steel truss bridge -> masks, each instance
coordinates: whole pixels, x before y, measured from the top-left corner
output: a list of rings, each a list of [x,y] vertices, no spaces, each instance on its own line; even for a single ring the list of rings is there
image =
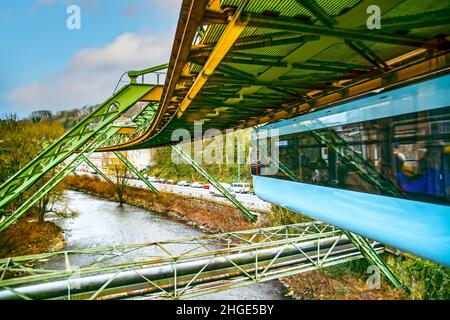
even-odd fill
[[[288,0],[282,1],[260,0],[183,0],[169,63],[139,71],[129,71],[129,83],[123,86],[93,112],[49,146],[0,186],[0,232],[4,231],[83,162],[95,151],[113,151],[153,192],[158,192],[119,151],[177,144],[170,138],[175,129],[184,128],[193,134],[195,121],[203,123],[203,131],[210,129],[245,128],[284,119],[448,73],[450,56],[449,52],[450,6],[448,1],[391,0],[387,1],[359,0]],[[378,256],[380,249],[362,237],[347,231],[324,228],[331,231],[303,232],[305,226],[288,226],[277,228],[239,232],[181,241],[55,253],[1,260],[2,268],[0,297],[11,298],[73,297],[116,298],[132,295],[178,298],[269,279],[325,266],[363,256],[376,264],[396,287],[404,287]],[[238,202],[205,170],[179,148],[174,149],[251,220],[255,216]],[[85,292],[71,287],[72,266],[77,256],[90,256],[93,262],[80,268]],[[381,7],[381,30],[368,30],[366,24],[370,4]],[[159,77],[162,70],[167,70],[164,85],[145,83],[144,78],[153,73]],[[135,110],[131,123],[118,124],[117,118]],[[63,269],[47,270],[53,260],[65,260]],[[168,247],[189,245],[194,251],[165,251]],[[208,261],[215,258],[214,267],[224,272],[215,273]],[[163,278],[155,276],[154,270],[165,271]],[[128,260],[139,254],[142,259],[135,263]],[[154,259],[149,260],[149,249],[155,250]],[[310,224],[309,228],[318,229],[320,224]],[[42,259],[50,260],[41,267]]]
[[[58,252],[11,258],[0,260],[0,299],[110,299],[151,298],[184,299],[228,289],[271,280],[295,274],[314,270],[362,258],[362,254],[351,242],[344,233],[335,227],[317,222],[290,225],[219,234],[200,237],[167,241]],[[377,254],[383,252],[384,248],[380,243],[371,240],[370,245]]]

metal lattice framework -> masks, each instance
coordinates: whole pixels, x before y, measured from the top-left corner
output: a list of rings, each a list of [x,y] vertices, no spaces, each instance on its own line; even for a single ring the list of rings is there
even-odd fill
[[[139,244],[66,251],[5,259],[0,259],[0,299],[108,299],[129,298],[137,296],[152,298],[181,299],[266,281],[362,258],[361,253],[339,229],[319,222],[311,222],[299,224],[219,234],[193,238]],[[370,240],[370,247],[376,252],[383,252],[383,247],[378,243]]]
[[[30,195],[12,212],[0,221],[0,233],[4,230],[32,207],[35,203],[49,192],[69,174],[75,170],[82,162],[87,162],[90,166],[94,165],[86,158],[101,147],[115,143],[123,139],[123,131],[127,129],[122,126],[115,125],[115,120],[138,104],[146,104],[140,113],[135,117],[136,125],[132,132],[138,134],[147,127],[154,115],[155,102],[159,101],[162,87],[156,85],[136,84],[136,77],[167,68],[166,64],[140,71],[133,71],[129,73],[131,82],[121,88],[95,110],[51,145],[0,186],[0,214],[4,213],[8,205],[18,198],[23,196],[27,191],[39,181],[46,179],[41,187]],[[157,190],[149,182],[145,180],[148,186],[157,194]],[[137,171],[131,163],[124,163],[133,171]],[[51,177],[46,177],[50,172],[54,173]]]
[[[193,121],[203,121],[203,130],[210,128],[222,129],[251,127],[260,124],[287,118],[367,95],[377,90],[385,90],[417,81],[429,76],[448,72],[450,43],[448,39],[450,23],[446,18],[450,10],[449,1],[392,0],[380,2],[369,0],[325,0],[321,1],[305,0],[272,1],[268,0],[183,0],[179,21],[160,105],[150,127],[140,137],[116,147],[110,146],[109,151],[116,148],[128,149],[159,146],[172,144],[171,133],[178,128],[184,128],[193,133]],[[381,29],[368,29],[366,24],[369,16],[366,10],[371,5],[378,5],[381,9]]]
[[[405,85],[448,72],[450,61],[449,22],[450,2],[444,1],[394,0],[382,3],[382,30],[370,30],[366,28],[367,7],[377,3],[371,0],[288,0],[275,2],[270,0],[183,0],[170,63],[140,71],[129,71],[130,81],[97,109],[35,158],[0,187],[0,214],[12,202],[25,194],[37,182],[51,172],[55,172],[40,189],[31,195],[10,215],[0,223],[0,232],[11,224],[95,150],[112,151],[133,171],[133,166],[117,151],[174,144],[170,135],[175,129],[184,128],[192,132],[194,121],[202,121],[204,130],[249,127],[298,115],[384,90]],[[317,229],[311,235],[299,225],[186,240],[190,245],[212,249],[202,252],[190,251],[174,254],[167,250],[167,246],[187,244],[178,241],[140,245],[77,251],[2,260],[3,269],[0,295],[27,298],[18,287],[25,285],[37,288],[33,281],[52,280],[49,284],[71,283],[71,260],[74,255],[93,255],[93,266],[82,266],[82,277],[102,285],[89,292],[59,292],[54,298],[69,297],[125,297],[129,294],[173,298],[184,297],[265,280],[346,261],[362,255],[378,265],[396,287],[403,286],[383,263],[372,246],[363,237],[333,229],[328,235],[328,226],[320,232],[319,223],[306,226]],[[146,277],[139,284],[116,282],[125,274],[140,274],[160,267],[170,271],[163,280]],[[148,247],[164,251],[153,260],[129,263],[125,260],[104,267],[102,260],[127,259]],[[65,258],[66,271],[29,268],[35,259]],[[164,86],[137,84],[138,77],[168,69]],[[113,127],[114,121],[138,103],[143,105],[142,110],[129,125]],[[177,273],[182,262],[189,264],[204,262],[203,267],[191,273]],[[389,187],[361,162],[365,174],[384,188]],[[227,266],[219,265],[219,274],[209,268],[216,257]],[[230,200],[247,215],[252,215],[229,195]],[[344,149],[345,156],[358,163],[360,159]],[[197,171],[209,176],[196,162],[190,162]],[[29,276],[6,279],[10,273]],[[250,260],[237,263],[243,253]],[[216,187],[226,195],[226,191],[217,183]],[[261,260],[262,252],[267,253],[267,260]],[[304,245],[311,251],[297,250]],[[146,181],[139,172],[134,172],[138,177]],[[100,253],[105,254],[101,260],[96,260]],[[325,249],[322,241],[331,245]],[[41,293],[46,297],[52,290]],[[325,137],[315,137],[324,142]],[[119,288],[126,286],[126,293]],[[229,247],[221,247],[225,241]]]
[[[9,203],[17,198],[27,190],[42,177],[77,151],[98,133],[109,125],[115,120],[124,112],[130,108],[141,98],[153,88],[153,86],[137,84],[130,84],[123,87],[116,93],[87,117],[41,153],[7,181],[0,186],[0,209],[5,207]]]

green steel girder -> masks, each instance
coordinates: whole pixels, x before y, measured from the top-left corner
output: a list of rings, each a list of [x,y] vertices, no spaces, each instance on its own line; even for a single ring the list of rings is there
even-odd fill
[[[341,228],[342,231],[368,261],[376,265],[380,270],[395,287],[407,291],[409,290],[388,267],[380,257],[374,248],[367,239],[359,235]],[[273,163],[285,174],[293,181],[300,182],[304,181],[293,172],[283,163],[278,160],[267,155],[264,148],[259,149],[259,150],[262,157]],[[342,156],[348,155],[359,169],[363,160],[362,158],[358,158],[354,155],[355,151],[351,150],[345,153],[342,152],[338,153]],[[376,175],[369,169],[363,172],[368,175],[373,183],[378,185],[387,183],[384,181],[380,182]],[[338,151],[333,143],[327,143],[326,139],[319,134],[312,134],[321,143],[327,144],[327,147],[335,151]],[[343,148],[351,149],[348,145]],[[371,167],[367,162],[365,165]],[[395,188],[392,192],[396,192]]]
[[[96,166],[88,159],[88,157],[81,155],[83,159],[83,161],[87,164],[98,174],[107,182],[112,185],[114,185],[114,183]]]
[[[113,137],[106,142],[102,147],[119,146],[123,144],[133,140],[139,137],[147,130],[151,123],[157,111],[158,103],[151,102],[144,107],[134,118],[132,121],[135,125],[134,129],[136,130],[130,134],[122,134],[118,133]]]
[[[130,71],[126,74],[129,76],[131,83],[136,83],[137,81],[137,77],[145,75],[145,74],[154,73],[157,71],[164,70],[162,69],[167,69],[169,65],[167,62],[166,64],[164,64],[148,68],[143,70],[137,71]]]
[[[294,83],[291,81],[287,81],[283,82],[279,81],[275,84],[271,81],[257,80],[253,81],[243,80],[239,79],[239,80],[228,78],[215,76],[211,76],[208,82],[209,84],[220,83],[226,84],[227,83],[233,84],[248,85],[260,86],[270,88],[274,87],[276,88],[298,90],[317,89],[319,88],[330,87],[329,85],[321,83],[306,82],[302,83]]]
[[[124,112],[131,108],[136,102],[154,87],[153,85],[129,84],[123,87],[95,110],[92,114],[87,117],[41,153],[2,185],[0,187],[0,210],[24,193],[35,183],[47,173],[61,163],[85,144],[96,134],[100,132],[120,116]]]
[[[402,283],[398,278],[390,269],[380,257],[378,253],[376,252],[367,239],[357,234],[341,229],[342,231],[347,237],[358,249],[367,260],[375,265],[380,268],[380,270],[396,288],[409,292],[409,288]]]
[[[339,23],[333,17],[329,16],[317,2],[313,0],[297,0],[298,3],[309,10],[315,17],[325,25],[330,28]]]
[[[318,35],[329,36],[344,39],[366,41],[381,43],[419,47],[422,47],[432,49],[446,49],[449,45],[448,41],[440,43],[437,39],[431,38],[407,35],[401,35],[390,33],[377,32],[369,33],[364,30],[358,30],[335,27],[331,28],[324,26],[307,24],[292,18],[284,17],[274,17],[252,14],[243,13],[240,18],[242,23],[252,27],[268,27],[275,28],[281,31],[287,31],[301,33],[308,33]]]
[[[345,39],[344,42],[353,50],[373,65],[378,68],[383,69],[387,69],[386,63],[373,53],[362,41]],[[311,12],[315,16],[326,26],[331,29],[338,22],[334,18],[329,16],[321,6],[316,2],[312,0],[296,0]],[[385,26],[385,22],[383,18],[383,27]]]
[[[40,199],[47,194],[69,174],[75,170],[81,163],[99,147],[114,135],[119,128],[117,127],[110,127],[103,130],[94,137],[91,142],[85,143],[77,155],[66,164],[54,175],[38,190],[32,195],[17,209],[13,213],[0,223],[0,232],[4,231],[9,226],[26,212]]]
[[[295,63],[289,64],[285,62],[279,62],[284,58],[281,56],[275,56],[261,55],[238,53],[229,53],[223,61],[241,64],[268,65],[270,66],[283,67],[301,70],[324,71],[336,73],[365,72],[369,72],[370,70],[367,66],[327,61],[317,61],[311,60],[306,64]]]
[[[251,221],[256,222],[257,216],[253,214],[241,203],[225,188],[212,176],[197,163],[189,154],[185,152],[181,146],[175,145],[173,149],[180,157],[188,163],[200,174],[215,188],[220,192],[234,205],[243,213],[245,217],[249,218]]]
[[[443,10],[438,10],[433,12],[429,12],[422,14],[414,15],[410,15],[401,17],[383,18],[382,22],[383,24],[383,29],[392,30],[409,30],[419,28],[430,27],[444,25],[449,23],[450,10],[445,9]]]
[[[378,68],[383,69],[389,69],[389,68],[386,63],[380,58],[361,41],[351,41],[347,39],[343,41],[353,50],[373,65]]]
[[[316,221],[291,225],[254,229],[196,237],[147,243],[122,245],[46,253],[27,256],[0,259],[0,299],[123,299],[140,296],[151,298],[182,299],[280,278],[299,273],[320,269],[363,258],[358,250],[339,229]],[[376,252],[384,252],[383,245],[370,240],[370,244]],[[131,276],[118,282],[116,276],[131,272]],[[42,285],[47,286],[47,290],[33,290]],[[80,265],[72,265],[73,261],[85,261]],[[152,269],[157,272],[146,272]],[[51,262],[46,264],[41,261]]]
[[[279,38],[274,35],[264,35],[260,37],[242,38],[241,41],[236,41],[236,44],[232,47],[231,52],[253,49],[263,48],[282,45],[295,44],[299,44],[310,41],[315,41],[320,39],[320,37],[315,35],[308,35],[302,36],[295,35],[293,36],[288,34],[288,36],[285,34],[283,38]],[[216,43],[204,46],[198,49],[193,48],[191,58],[199,57],[208,55]]]
[[[154,193],[159,194],[158,190],[148,181],[130,161],[120,152],[118,151],[113,151],[113,152],[117,157],[119,159],[132,171],[135,175],[149,187]]]

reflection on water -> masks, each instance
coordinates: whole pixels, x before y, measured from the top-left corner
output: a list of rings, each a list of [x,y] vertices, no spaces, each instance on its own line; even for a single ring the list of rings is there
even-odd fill
[[[137,207],[126,205],[119,207],[117,203],[97,198],[83,193],[72,191],[66,191],[65,196],[68,208],[77,213],[71,218],[65,219],[53,218],[51,219],[63,229],[68,249],[78,249],[136,243],[140,243],[199,236],[205,234],[187,225],[166,218]],[[207,295],[199,298],[203,299],[283,299],[284,288],[277,280],[272,282],[264,283]],[[87,255],[83,261],[70,261],[76,265],[85,265],[89,263]]]

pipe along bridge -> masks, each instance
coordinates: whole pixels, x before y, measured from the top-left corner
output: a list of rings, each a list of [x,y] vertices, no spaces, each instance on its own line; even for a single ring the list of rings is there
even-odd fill
[[[0,300],[31,299],[116,299],[149,298],[184,299],[215,292],[280,278],[298,273],[311,271],[362,258],[361,252],[342,231],[332,226],[319,222],[310,222],[290,225],[218,234],[186,239],[58,252],[11,258],[0,260]],[[377,253],[384,252],[384,247],[378,242],[370,241],[370,247]]]
[[[385,92],[448,74],[450,62],[448,31],[450,7],[437,2],[424,7],[411,5],[405,0],[383,3],[383,30],[366,30],[367,8],[373,4],[371,0],[351,1],[331,0],[320,4],[314,1],[226,0],[217,1],[183,0],[169,63],[138,71],[128,71],[129,83],[119,88],[107,100],[0,185],[0,232],[11,226],[95,151],[111,151],[140,179],[154,192],[159,191],[119,152],[173,145],[172,133],[179,128],[194,134],[197,120],[204,124],[201,134],[212,128],[220,130],[250,128],[334,107],[346,102],[371,97],[374,93]],[[375,264],[396,288],[406,289],[378,255],[384,249],[381,245],[354,233],[316,222],[220,234],[198,238],[61,252],[0,259],[0,299],[113,299],[138,297],[179,299],[278,278],[329,266],[363,257]],[[213,177],[178,147],[175,151],[250,220],[257,218],[241,204]],[[167,70],[164,85],[145,83],[144,77],[152,73],[158,80],[162,70]],[[334,150],[361,168],[365,168],[360,158],[352,152]],[[120,124],[120,116],[132,113],[133,117],[128,124]],[[366,169],[364,176],[371,176],[372,171]],[[288,177],[292,173],[280,166]]]

